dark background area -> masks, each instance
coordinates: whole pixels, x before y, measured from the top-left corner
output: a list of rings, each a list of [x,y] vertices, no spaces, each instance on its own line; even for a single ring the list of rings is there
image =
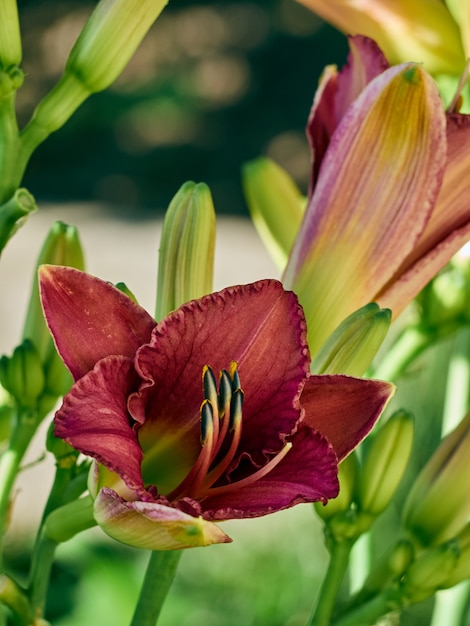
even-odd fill
[[[240,168],[243,163],[260,155],[269,155],[286,168],[304,189],[308,185],[309,157],[304,128],[318,79],[325,64],[345,62],[347,48],[345,38],[293,0],[252,0],[248,2],[171,0],[169,5],[154,25],[124,73],[111,88],[90,98],[64,127],[48,139],[35,153],[29,165],[24,183],[40,202],[97,201],[112,206],[114,210],[128,217],[164,209],[180,185],[187,179],[207,182],[211,188],[218,213],[247,214],[240,184]],[[35,105],[57,81],[62,72],[68,52],[95,3],[67,0],[44,1],[26,0],[19,3],[24,49],[25,84],[18,94],[18,113],[21,125],[27,122]]]

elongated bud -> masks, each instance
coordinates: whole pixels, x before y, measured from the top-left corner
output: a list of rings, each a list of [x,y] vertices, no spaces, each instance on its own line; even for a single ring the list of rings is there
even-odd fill
[[[125,283],[121,282],[115,283],[115,287],[130,298],[133,302],[137,304],[137,299],[134,294],[128,287]]]
[[[17,0],[3,0],[0,3],[0,69],[20,65],[22,56],[21,37],[17,5]]]
[[[209,188],[203,183],[185,182],[177,193],[170,204],[164,219],[159,256],[157,294],[156,319],[160,320],[183,303],[210,293],[212,289],[215,242],[215,213]]]
[[[28,144],[30,151],[50,134],[62,126],[89,95],[103,90],[115,81],[129,61],[138,46],[153,23],[166,5],[169,0],[100,0],[71,51],[63,77],[56,86],[39,104],[23,136],[24,143]]]
[[[435,545],[454,537],[461,531],[470,516],[470,493],[468,487],[468,460],[470,456],[470,412],[455,429],[441,443],[421,472],[415,482],[404,505],[404,526],[424,545]]]
[[[41,360],[37,351],[32,342],[26,339],[22,344],[16,347],[11,357],[2,356],[0,360],[0,382],[5,389],[14,397],[18,405],[24,407],[33,407],[44,390],[45,382],[45,377]]]
[[[403,591],[407,599],[412,603],[419,602],[433,595],[437,590],[441,589],[452,573],[458,561],[460,552],[458,542],[453,540],[446,543],[427,550],[412,563],[405,574],[405,581],[403,587]]]
[[[244,165],[242,172],[242,180],[245,196],[252,219],[262,239],[277,265],[280,271],[284,270],[291,249],[300,226],[305,207],[306,201],[293,180],[287,172],[272,160],[267,158],[260,158]]]
[[[25,189],[21,188],[16,191],[10,200],[0,206],[0,254],[8,241],[23,224],[28,216],[36,211],[37,207],[33,196]]]
[[[103,90],[116,80],[133,55],[135,51],[150,28],[167,4],[168,0],[100,0],[81,33],[71,52],[66,65],[66,73],[78,76],[92,93]]]
[[[335,374],[340,373],[355,376],[361,376],[370,365],[387,334],[391,321],[391,311],[387,309],[381,309],[376,303],[370,303],[348,316],[336,329],[325,342],[313,359],[311,367],[312,373],[321,374]]]
[[[366,453],[358,488],[358,499],[360,509],[374,515],[378,515],[383,512],[390,502],[405,472],[412,450],[414,426],[412,416],[404,411],[398,411],[369,439],[370,445]]]
[[[44,368],[45,378],[45,385],[40,407],[42,414],[46,414],[53,406],[58,397],[65,394],[71,386],[72,380],[71,375],[58,355],[45,321],[39,297],[38,279],[36,271],[33,281],[25,324],[23,330],[23,337],[32,341],[37,350]],[[53,225],[44,243],[37,262],[38,267],[43,264],[64,265],[84,270],[84,262],[83,253],[77,229],[58,220]]]
[[[317,502],[313,505],[317,513],[322,519],[326,521],[336,515],[349,509],[354,499],[355,491],[360,470],[360,466],[358,458],[354,451],[344,459],[339,466],[338,474],[340,489],[337,497],[328,501],[325,506],[321,502]]]

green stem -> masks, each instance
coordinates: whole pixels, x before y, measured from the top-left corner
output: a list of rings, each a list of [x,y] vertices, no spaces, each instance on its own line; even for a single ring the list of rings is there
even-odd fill
[[[2,96],[0,92],[0,205],[7,201],[17,189],[21,180],[22,173],[18,178],[17,163],[17,158],[20,147],[18,126],[17,124],[15,106],[15,93],[13,92],[6,96]]]
[[[331,618],[335,605],[339,589],[342,582],[348,565],[350,553],[354,542],[353,540],[337,542],[333,540],[330,550],[330,560],[328,568],[320,590],[317,605],[307,626],[328,626],[331,622]]]
[[[372,377],[387,380],[396,380],[417,357],[428,347],[432,344],[433,340],[432,336],[417,326],[413,326],[405,329],[388,351],[378,366],[373,372]]]
[[[73,501],[53,511],[46,519],[40,532],[34,551],[30,574],[29,591],[31,610],[31,614],[35,616],[42,615],[44,610],[52,565],[56,549],[59,543],[69,540],[76,534],[97,524],[93,516],[93,504],[92,499],[88,496],[77,500]]]
[[[130,626],[155,626],[159,616],[166,597],[174,578],[179,560],[183,552],[175,550],[176,551],[154,551],[151,553],[145,576],[136,608]]]
[[[378,620],[381,617],[392,611],[399,609],[402,605],[402,600],[400,592],[395,589],[389,589],[376,596],[366,603],[333,622],[333,626],[373,626]]]
[[[0,458],[0,565],[2,558],[2,552],[1,548],[8,521],[11,490],[13,486],[23,457],[36,431],[38,420],[37,412],[32,409],[18,409],[17,423],[14,429],[13,434],[7,449]]]

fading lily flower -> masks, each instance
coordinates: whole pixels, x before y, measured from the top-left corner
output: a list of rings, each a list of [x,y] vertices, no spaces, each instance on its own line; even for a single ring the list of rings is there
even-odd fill
[[[43,266],[39,275],[45,315],[60,354],[76,381],[55,417],[55,433],[79,451],[96,459],[89,486],[94,500],[94,519],[111,537],[134,546],[153,549],[176,549],[231,541],[212,521],[261,516],[304,502],[323,501],[338,495],[337,465],[370,430],[394,390],[392,384],[343,376],[311,376],[304,315],[295,295],[273,279],[227,289],[184,304],[157,324],[143,309],[106,282],[68,267]]]
[[[333,66],[326,69],[315,98],[307,130],[312,149],[313,161],[309,202],[284,274],[284,285],[297,293],[305,311],[310,334],[310,348],[314,354],[337,325],[348,315],[368,302],[374,301],[397,316],[470,237],[470,163],[468,157],[470,146],[470,116],[454,113],[446,115],[433,81],[420,67],[410,64],[390,68],[384,55],[372,40],[359,36],[350,38],[351,50],[347,64],[339,73]]]
[[[423,63],[426,69],[433,73],[461,74],[466,57],[470,56],[470,27],[468,23],[469,0],[379,0],[297,0],[346,34],[361,34],[372,38],[378,43],[392,63],[411,61]]]

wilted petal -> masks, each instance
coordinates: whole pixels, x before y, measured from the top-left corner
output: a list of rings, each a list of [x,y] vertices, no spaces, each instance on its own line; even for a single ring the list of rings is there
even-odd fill
[[[133,417],[144,424],[139,431],[139,439],[145,453],[152,448],[152,458],[161,459],[161,463],[170,458],[185,459],[188,472],[200,449],[200,406],[202,399],[202,367],[207,364],[215,373],[228,368],[231,361],[236,361],[244,395],[242,438],[239,449],[263,460],[263,452],[279,452],[281,436],[290,434],[300,417],[298,402],[299,387],[308,370],[310,361],[306,340],[306,328],[303,313],[295,295],[284,290],[278,281],[264,280],[250,285],[229,288],[184,305],[161,322],[154,331],[150,346],[143,346],[137,356],[137,368],[142,377],[148,380],[140,393],[130,398],[129,407]]]
[[[470,116],[458,114],[447,114],[447,160],[443,181],[433,213],[419,241],[392,278],[375,298],[380,304],[391,308],[395,317],[401,312],[405,305],[413,299],[421,290],[470,238]]]
[[[65,397],[62,405],[55,417],[55,435],[63,439],[79,451],[98,460],[108,468],[121,476],[130,488],[142,493],[144,489],[142,482],[140,465],[142,458],[142,452],[134,432],[130,425],[127,410],[127,399],[129,394],[137,388],[139,379],[134,369],[131,358],[112,356],[98,362],[93,370],[79,380]]]
[[[362,0],[358,2],[350,0],[297,0],[347,34],[361,34],[373,38],[380,46],[391,63],[397,63],[405,61],[413,61],[423,63],[428,70],[434,73],[448,73],[455,74],[462,71],[465,57],[460,39],[459,29],[442,0]]]
[[[337,476],[337,457],[331,445],[320,433],[302,424],[293,439],[293,446],[279,464],[267,474],[252,484],[221,495],[210,495],[201,502],[204,518],[218,520],[261,516],[305,502],[325,501],[336,496],[339,488]]]
[[[381,414],[394,391],[394,386],[386,382],[356,378],[339,375],[310,376],[306,382],[301,397],[301,404],[305,411],[305,423],[318,430],[329,440],[340,461],[352,451],[369,432]]]
[[[104,488],[99,492],[94,504],[94,513],[96,521],[105,532],[114,539],[126,544],[140,548],[154,550],[170,550],[206,546],[216,543],[228,543],[232,540],[214,524],[199,517],[194,517],[174,508],[151,502],[144,502],[140,501],[130,502],[123,500],[113,490]]]
[[[445,160],[445,116],[434,82],[417,66],[398,66],[389,69],[372,81],[348,110],[333,137],[322,165],[321,174],[307,210],[286,270],[284,284],[296,292],[305,310],[309,330],[309,344],[313,355],[338,324],[352,312],[373,299],[379,286],[387,282],[416,243],[429,218],[441,183]]]
[[[68,267],[45,265],[40,268],[39,277],[42,303],[48,325],[54,338],[59,353],[76,380],[92,369],[97,361],[104,357],[114,354],[133,357],[138,347],[150,340],[151,333],[156,324],[149,314],[120,291],[108,283],[90,275]]]

